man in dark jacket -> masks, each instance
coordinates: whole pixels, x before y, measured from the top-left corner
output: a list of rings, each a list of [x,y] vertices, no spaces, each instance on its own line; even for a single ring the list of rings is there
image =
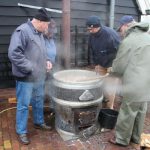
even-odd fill
[[[44,84],[45,76],[46,72],[51,70],[52,66],[51,61],[47,60],[45,43],[43,36],[43,32],[48,29],[48,25],[50,21],[46,9],[41,8],[35,16],[32,21],[28,21],[28,22],[21,25],[16,29],[12,35],[9,47],[8,54],[10,60],[12,64],[12,72],[16,79],[16,94],[17,100],[16,123],[16,132],[18,135],[19,141],[24,144],[29,144],[30,142],[27,136],[27,127],[28,115],[29,111],[28,108],[31,103],[32,107],[34,127],[38,129],[50,130],[52,128],[46,125],[44,121],[43,111],[44,91]]]
[[[112,62],[113,60],[116,56],[117,50],[120,42],[120,38],[117,32],[114,30],[108,27],[102,25],[101,22],[100,18],[97,16],[91,16],[87,18],[86,23],[87,29],[90,33],[88,45],[89,45],[90,55],[91,58],[95,66],[95,71],[101,75],[105,75],[109,72],[109,68],[112,66]],[[107,100],[105,101],[109,101],[106,107],[108,107],[112,108],[113,106],[114,97],[115,91],[112,91],[111,94],[108,94],[107,89],[104,88],[104,94]]]
[[[100,18],[97,16],[90,16],[89,18],[88,16],[86,23],[87,29],[90,33],[88,45],[89,45],[89,49],[91,53],[90,53],[95,66],[95,70],[101,75],[105,75],[107,73],[107,69],[112,66],[112,62],[116,55],[119,43],[120,43],[120,38],[117,32],[114,30],[108,27],[102,25],[101,22]]]

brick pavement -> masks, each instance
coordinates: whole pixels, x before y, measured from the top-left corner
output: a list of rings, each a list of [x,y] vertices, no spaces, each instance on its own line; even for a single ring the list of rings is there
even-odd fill
[[[79,139],[75,140],[63,141],[63,140],[54,128],[54,117],[50,117],[49,109],[45,108],[45,117],[46,123],[53,126],[53,130],[51,131],[41,131],[33,128],[32,119],[31,108],[30,111],[28,125],[29,132],[29,136],[31,140],[31,144],[25,146],[19,143],[15,132],[15,117],[16,103],[10,103],[8,102],[8,98],[13,98],[15,91],[14,89],[7,89],[3,90],[0,90],[0,150],[136,150],[131,146],[125,147],[115,146],[109,143],[108,139],[113,136],[113,129],[111,132],[107,132],[95,135],[87,139]],[[150,133],[150,113],[148,113],[145,122],[144,133]],[[2,111],[6,109],[8,109],[7,111]]]

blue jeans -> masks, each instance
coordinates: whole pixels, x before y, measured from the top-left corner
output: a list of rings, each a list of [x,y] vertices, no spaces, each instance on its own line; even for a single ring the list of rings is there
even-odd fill
[[[16,89],[17,103],[16,120],[16,131],[18,134],[22,134],[27,133],[27,126],[29,110],[29,106],[30,104],[32,105],[33,121],[34,124],[39,124],[39,125],[44,123],[43,107],[44,101],[44,81],[40,82],[26,82],[16,81]]]

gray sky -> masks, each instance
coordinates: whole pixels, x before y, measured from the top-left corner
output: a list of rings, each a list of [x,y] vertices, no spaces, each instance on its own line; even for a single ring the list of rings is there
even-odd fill
[[[145,10],[150,9],[150,0],[136,0],[142,13],[142,14],[146,14],[145,11]]]

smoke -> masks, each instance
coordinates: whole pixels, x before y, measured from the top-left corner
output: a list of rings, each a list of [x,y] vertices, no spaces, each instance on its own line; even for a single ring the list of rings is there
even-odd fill
[[[121,79],[118,77],[116,77],[112,76],[114,77],[109,76],[105,78],[103,83],[103,87],[104,95],[108,95],[116,97],[114,96],[116,95],[122,95],[122,86]]]

